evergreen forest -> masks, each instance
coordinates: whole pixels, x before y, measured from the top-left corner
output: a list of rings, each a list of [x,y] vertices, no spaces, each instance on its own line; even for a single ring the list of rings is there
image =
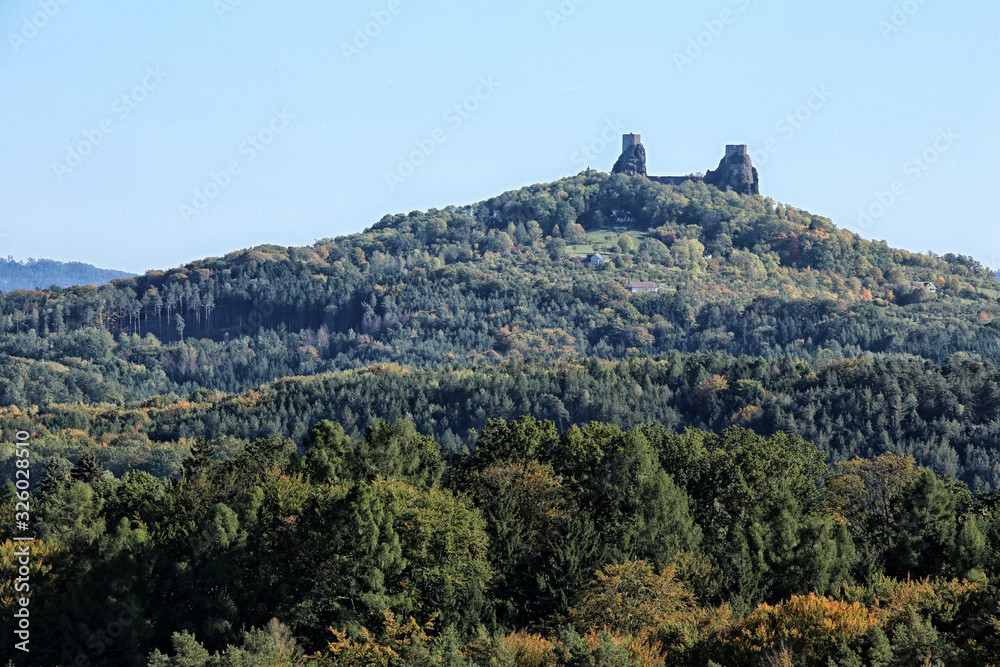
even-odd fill
[[[16,636],[21,512],[30,514],[31,654],[4,643],[1,659],[24,665],[247,666],[743,666],[871,667],[1000,665],[1000,286],[993,271],[969,256],[912,253],[838,228],[830,220],[760,196],[743,196],[694,181],[675,186],[589,170],[569,178],[512,191],[475,204],[386,216],[362,233],[319,240],[309,247],[262,246],[99,284],[14,290],[0,295],[0,579],[3,633]],[[636,221],[622,226],[612,211],[628,211]]]

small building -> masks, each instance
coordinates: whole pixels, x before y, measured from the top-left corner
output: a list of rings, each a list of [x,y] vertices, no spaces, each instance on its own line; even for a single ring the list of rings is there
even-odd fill
[[[589,258],[588,263],[593,267],[598,267],[606,265],[606,260],[600,253],[596,253]]]
[[[926,290],[931,293],[936,293],[937,289],[936,285],[934,283],[923,281],[915,281],[911,282],[911,286],[917,288],[922,288]]]
[[[648,292],[658,292],[658,284],[655,282],[642,282],[630,281],[626,287],[631,293]]]
[[[637,221],[632,213],[626,210],[612,210],[612,218],[616,224],[633,224]]]

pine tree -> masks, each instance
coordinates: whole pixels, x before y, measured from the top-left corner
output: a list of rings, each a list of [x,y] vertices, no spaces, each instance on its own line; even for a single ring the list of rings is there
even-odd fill
[[[90,484],[101,481],[105,472],[103,467],[98,460],[94,451],[88,451],[81,456],[72,470],[71,475],[73,479]]]
[[[71,478],[72,468],[70,464],[64,459],[60,458],[53,458],[45,464],[43,471],[42,478],[36,490],[38,497],[43,498],[49,496],[63,489]]]

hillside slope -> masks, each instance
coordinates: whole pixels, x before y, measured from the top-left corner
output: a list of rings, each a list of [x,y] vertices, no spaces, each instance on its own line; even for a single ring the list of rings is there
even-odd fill
[[[615,362],[527,362],[511,360],[496,366],[481,365],[468,369],[445,366],[417,370],[389,365],[283,380],[237,395],[199,390],[185,396],[168,395],[118,406],[107,405],[57,404],[27,412],[15,407],[0,409],[0,428],[5,432],[32,430],[36,456],[75,460],[93,450],[103,465],[117,474],[139,468],[161,477],[176,475],[195,437],[207,437],[225,457],[250,440],[276,434],[301,442],[314,424],[326,418],[341,425],[348,434],[359,438],[373,421],[408,419],[452,453],[474,445],[476,436],[490,419],[529,416],[552,421],[558,430],[599,420],[625,428],[653,422],[678,431],[691,427],[720,432],[730,426],[748,427],[764,435],[785,432],[811,440],[835,462],[892,452],[909,454],[938,473],[960,478],[975,490],[1000,493],[1000,375],[994,367],[958,355],[940,367],[911,358],[857,359],[829,363],[819,371],[806,362],[672,352],[657,359],[645,357]]]
[[[652,421],[675,428],[749,426],[762,433],[789,432],[814,440],[834,461],[892,451],[912,453],[920,463],[983,490],[1000,491],[1000,452],[995,445],[1000,418],[1000,326],[995,277],[969,257],[916,255],[837,229],[828,220],[760,198],[724,193],[700,183],[666,186],[635,178],[590,173],[510,192],[470,207],[387,216],[365,233],[323,240],[306,249],[264,246],[94,287],[15,292],[0,298],[0,406],[0,429],[36,428],[40,456],[73,460],[97,445],[103,463],[118,473],[137,466],[161,476],[175,475],[193,437],[212,438],[222,451],[234,451],[250,439],[278,432],[299,441],[319,419],[332,419],[357,436],[374,420],[407,418],[454,452],[470,444],[489,418],[528,415],[553,421],[559,429],[597,419],[625,427]],[[628,280],[656,281],[659,291],[634,294],[624,288]],[[636,222],[619,226],[609,218],[612,211],[630,211]],[[608,260],[597,269],[579,261],[596,251]]]
[[[613,359],[672,350],[829,360],[866,354],[910,354],[938,363],[961,351],[994,363],[1000,361],[997,279],[971,257],[914,255],[836,228],[830,221],[762,198],[725,193],[699,182],[669,187],[638,178],[589,172],[553,183],[528,187],[468,207],[388,216],[364,233],[324,240],[303,248],[264,246],[94,287],[16,292],[0,297],[0,352],[7,354],[0,404],[22,404],[72,400],[133,400],[158,393],[206,388],[235,392],[281,377],[391,363],[423,367],[443,362],[465,365],[514,357],[556,358],[590,356]],[[629,280],[657,282],[657,293],[631,294],[624,287]],[[630,211],[637,221],[628,227],[614,224],[612,210]],[[600,250],[608,262],[596,270],[578,260]]]

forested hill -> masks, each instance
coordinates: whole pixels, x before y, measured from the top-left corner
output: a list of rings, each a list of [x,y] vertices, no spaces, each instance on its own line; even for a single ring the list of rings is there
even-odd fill
[[[993,274],[969,257],[915,255],[837,228],[828,220],[758,197],[744,197],[695,182],[673,187],[638,178],[589,171],[571,178],[510,192],[469,207],[387,216],[367,231],[298,248],[263,246],[93,287],[14,292],[0,298],[0,349],[11,363],[33,365],[35,374],[63,371],[37,362],[57,362],[61,369],[96,370],[114,385],[109,395],[93,396],[94,382],[79,390],[93,400],[119,400],[201,387],[234,392],[285,376],[395,362],[420,367],[445,362],[464,365],[510,357],[594,356],[611,359],[671,350],[830,359],[873,353],[905,353],[940,363],[956,352],[973,353],[990,362],[1000,361],[997,282]],[[1,403],[25,403],[23,382],[0,386]],[[629,294],[627,280],[658,282],[657,293]],[[636,222],[624,227],[610,218],[612,210],[630,211]],[[598,250],[608,262],[595,269],[579,261]]]
[[[104,285],[14,292],[0,297],[0,450],[0,566],[0,627],[11,637],[25,607],[13,585],[30,568],[32,664],[211,665],[583,665],[672,667],[799,665],[818,667],[996,666],[1000,648],[1000,307],[995,276],[969,257],[911,254],[839,229],[828,220],[761,198],[726,193],[697,182],[674,187],[590,171],[572,178],[511,192],[469,207],[385,217],[370,230],[301,248],[261,247]],[[20,559],[26,529],[32,530],[30,567]],[[625,282],[655,283],[657,292],[631,293]],[[17,650],[0,644],[0,664]]]
[[[122,271],[103,269],[79,262],[62,262],[46,259],[30,259],[26,261],[16,261],[11,256],[4,259],[0,258],[0,291],[4,292],[50,286],[69,287],[76,285],[102,285],[114,279],[133,275]]]
[[[625,429],[653,422],[678,432],[691,427],[720,432],[731,426],[748,427],[766,436],[782,432],[814,442],[832,462],[891,453],[908,454],[937,473],[961,479],[973,490],[1000,493],[1000,375],[994,367],[957,355],[940,367],[911,358],[855,359],[829,363],[817,372],[810,363],[723,355],[680,354],[674,351],[658,359],[638,356],[627,361],[556,361],[541,363],[512,360],[465,369],[447,365],[417,370],[390,365],[283,380],[235,395],[199,389],[185,396],[164,395],[119,406],[73,403],[28,409],[0,408],[0,432],[32,431],[35,457],[44,460],[60,458],[68,464],[89,452],[118,477],[137,468],[162,478],[178,475],[194,438],[205,437],[223,457],[232,456],[250,441],[276,434],[302,443],[309,429],[321,420],[332,420],[353,437],[363,437],[367,427],[380,420],[411,420],[418,432],[434,437],[447,454],[474,447],[477,434],[494,418],[512,420],[524,416],[547,420],[560,431],[599,420]]]

